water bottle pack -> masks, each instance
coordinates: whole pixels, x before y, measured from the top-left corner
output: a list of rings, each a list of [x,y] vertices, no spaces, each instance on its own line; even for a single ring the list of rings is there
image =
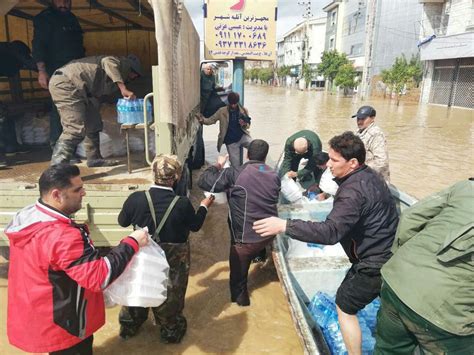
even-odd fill
[[[144,121],[143,115],[144,115],[143,107],[144,101],[143,99],[119,99],[117,103],[117,118],[119,123],[124,124],[134,124],[143,123]],[[148,123],[152,121],[152,107],[151,103],[147,100],[147,121]]]
[[[330,350],[333,355],[340,355],[347,354],[347,350],[344,343],[340,329],[334,298],[325,293],[319,292],[313,298],[309,306],[309,310],[313,318],[321,328],[323,335]],[[375,344],[375,339],[373,335],[375,329],[376,319],[376,315],[381,302],[377,299],[363,309],[358,315],[359,322],[362,333],[362,354],[367,355],[372,354]]]

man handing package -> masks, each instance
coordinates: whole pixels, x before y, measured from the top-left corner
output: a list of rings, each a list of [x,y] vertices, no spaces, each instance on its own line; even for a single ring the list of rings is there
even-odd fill
[[[55,71],[49,82],[49,89],[54,103],[57,107],[60,114],[63,131],[54,148],[51,160],[51,165],[65,162],[69,162],[78,144],[84,139],[88,167],[109,166],[117,165],[118,162],[103,159],[100,153],[100,142],[99,133],[103,127],[99,109],[99,98],[110,95],[119,90],[124,98],[135,98],[134,93],[126,88],[126,82],[133,80],[142,74],[139,60],[134,54],[127,57],[101,56],[88,57],[72,61]]]

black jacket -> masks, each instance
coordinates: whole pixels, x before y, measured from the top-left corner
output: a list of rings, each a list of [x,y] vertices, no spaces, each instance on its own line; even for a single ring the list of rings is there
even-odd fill
[[[299,220],[288,220],[286,234],[295,239],[303,241],[331,245],[340,242],[352,263],[359,263],[369,267],[380,268],[391,256],[391,249],[399,219],[394,199],[391,194],[385,181],[372,169],[365,165],[341,179],[334,179],[340,186],[335,196],[333,208],[324,222],[311,222]]]
[[[222,170],[212,166],[203,172],[198,182],[198,186],[209,192],[215,183],[214,192],[221,192],[226,191],[229,205],[229,226],[233,243],[255,243],[263,240],[252,228],[253,222],[260,219],[278,215],[277,206],[281,182],[276,172],[267,165],[259,161],[249,161],[237,168],[232,167]]]
[[[190,201],[187,197],[180,197],[170,214],[159,234],[160,241],[168,243],[185,243],[188,239],[190,231],[198,231],[203,224],[207,213],[207,209],[201,205],[196,212]],[[154,224],[146,197],[144,191],[138,191],[131,194],[124,203],[122,210],[119,215],[118,220],[119,224],[124,227],[131,225],[141,227],[148,226],[148,231],[152,236],[156,228]],[[167,209],[175,196],[174,192],[170,190],[153,187],[149,189],[156,215],[157,224],[159,224]]]
[[[49,7],[36,16],[33,21],[34,27],[34,33],[32,43],[33,51],[33,57],[36,62],[45,62],[47,74],[51,76],[55,70],[72,60],[81,58],[85,56],[85,51],[83,43],[83,31],[75,15],[71,12],[63,14],[51,7]]]

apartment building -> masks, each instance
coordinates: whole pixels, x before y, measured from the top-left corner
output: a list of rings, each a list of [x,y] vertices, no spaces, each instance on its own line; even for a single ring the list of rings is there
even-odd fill
[[[421,98],[421,102],[451,106],[474,108],[474,12],[472,0],[418,0],[423,6],[421,25],[420,57],[424,65],[424,72]]]

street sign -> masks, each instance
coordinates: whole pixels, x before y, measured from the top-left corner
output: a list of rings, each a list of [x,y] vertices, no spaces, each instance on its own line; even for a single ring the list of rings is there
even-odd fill
[[[224,59],[275,60],[276,56],[276,31],[277,9],[277,0],[207,0],[204,6],[205,38],[204,54],[206,59]]]

